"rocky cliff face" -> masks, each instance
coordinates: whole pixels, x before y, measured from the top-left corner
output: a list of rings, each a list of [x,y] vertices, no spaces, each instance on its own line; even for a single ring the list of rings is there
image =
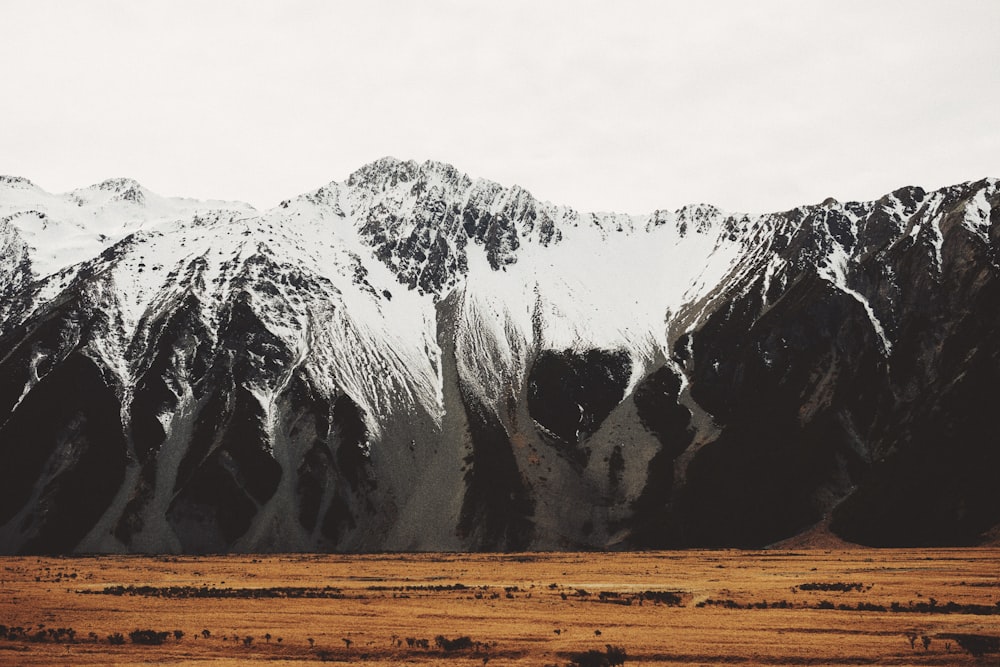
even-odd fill
[[[0,177],[0,550],[4,552],[145,551],[184,552],[423,549],[529,549],[762,546],[822,525],[851,541],[879,545],[974,544],[1000,524],[999,451],[990,412],[1000,386],[999,186],[991,179],[930,192],[905,187],[874,202],[815,205],[763,216],[732,215],[704,205],[640,216],[586,214],[540,202],[523,190],[471,179],[448,165],[385,159],[262,214],[243,204],[161,198],[126,178],[55,196],[20,178]]]

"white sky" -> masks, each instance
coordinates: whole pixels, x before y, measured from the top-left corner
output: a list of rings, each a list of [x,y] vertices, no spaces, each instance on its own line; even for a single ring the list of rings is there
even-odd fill
[[[767,212],[825,199],[871,199],[907,183],[932,188],[1000,173],[1000,0],[897,1],[541,1],[258,2],[0,1],[0,172],[28,177],[45,190],[61,192],[116,176],[132,176],[160,195],[247,200],[261,209],[336,179],[381,156],[445,161],[470,174],[525,187],[541,199],[580,208],[638,213],[703,201],[734,211]]]

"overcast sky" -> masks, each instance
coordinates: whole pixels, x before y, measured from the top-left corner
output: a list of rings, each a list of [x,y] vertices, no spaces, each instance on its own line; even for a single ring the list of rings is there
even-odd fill
[[[578,208],[638,213],[703,201],[734,211],[764,212],[825,199],[871,199],[907,183],[932,188],[1000,173],[1000,2],[992,0],[933,2],[676,1],[637,2],[531,1],[270,2],[2,1],[0,14],[0,172],[26,176],[48,191],[61,192],[116,176],[132,176],[158,194],[247,200],[261,209],[349,174],[379,156],[446,161],[471,175],[525,187],[541,199]]]

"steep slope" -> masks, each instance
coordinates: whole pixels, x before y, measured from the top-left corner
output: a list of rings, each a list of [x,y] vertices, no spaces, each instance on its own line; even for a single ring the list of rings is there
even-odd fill
[[[1000,517],[1000,497],[991,481],[1000,458],[986,405],[1000,376],[997,343],[996,181],[983,181],[928,193],[916,188],[902,189],[869,206],[831,204],[790,214],[800,231],[788,241],[779,238],[774,271],[765,271],[715,310],[702,326],[682,336],[675,347],[688,384],[685,402],[701,420],[693,429],[681,418],[666,426],[660,440],[678,445],[651,470],[651,477],[683,479],[683,487],[665,497],[661,485],[647,487],[646,497],[656,499],[640,518],[646,544],[761,545],[784,538],[832,516],[832,529],[846,539],[877,545],[974,544]],[[656,406],[672,410],[677,382]]]
[[[997,462],[986,406],[998,381],[997,180],[966,184],[931,193],[909,187],[875,202],[809,206],[765,216],[732,215],[704,205],[638,216],[587,214],[537,201],[524,190],[471,179],[448,165],[383,159],[263,214],[237,203],[165,199],[124,178],[54,196],[19,178],[0,178],[0,461],[0,545],[3,551],[187,551],[573,548],[767,544],[826,521],[844,538],[874,544],[969,544],[1000,521],[1000,503],[989,477]]]

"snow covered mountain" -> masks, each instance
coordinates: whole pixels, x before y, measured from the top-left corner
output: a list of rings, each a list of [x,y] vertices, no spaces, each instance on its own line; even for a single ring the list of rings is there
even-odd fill
[[[470,178],[447,165],[383,159],[262,214],[246,204],[162,198],[127,178],[63,194],[48,194],[21,177],[0,177],[0,549],[4,552],[546,549],[764,545],[813,529],[867,544],[968,544],[996,538],[1000,518],[1000,448],[991,411],[1000,387],[1000,187],[994,178],[931,192],[906,187],[871,203],[828,202],[762,216],[730,214],[705,204],[640,216],[584,213],[538,201],[522,189]]]

